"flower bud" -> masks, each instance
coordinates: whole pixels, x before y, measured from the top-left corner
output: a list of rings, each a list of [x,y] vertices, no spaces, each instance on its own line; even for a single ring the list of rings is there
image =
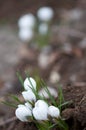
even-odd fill
[[[51,20],[53,16],[54,12],[53,12],[52,8],[48,7],[42,7],[38,10],[37,15],[39,19],[39,20],[44,21],[46,22]]]
[[[29,120],[28,119],[28,118],[33,115],[32,114],[32,113],[30,109],[29,109],[24,105],[19,105],[15,112],[16,117],[20,120],[24,122]]]
[[[56,98],[57,96],[58,98],[58,94],[56,90],[54,89],[56,88],[51,87],[47,87],[48,90],[51,95]],[[39,95],[48,99],[49,97],[49,96],[46,90],[44,88],[39,91]]]
[[[34,88],[36,91],[36,83],[34,79],[30,77],[31,78],[26,78],[24,82],[24,86],[25,90],[31,90],[31,88]]]
[[[41,23],[39,26],[38,30],[41,35],[46,35],[48,32],[48,25],[45,23]]]
[[[48,110],[48,105],[45,101],[41,100],[38,100],[35,104],[35,108],[33,108],[33,115],[36,120],[48,120],[47,116]]]
[[[26,101],[30,101],[31,102],[36,101],[36,97],[32,90],[27,90],[29,91],[23,91],[22,94],[25,100]]]
[[[20,39],[23,41],[27,42],[31,41],[34,35],[34,34],[33,30],[29,29],[20,29],[19,31],[19,35],[18,33]]]
[[[30,13],[30,14],[23,15],[22,18],[21,16],[18,22],[18,25],[20,29],[22,28],[26,29],[33,28],[35,24],[36,21],[34,15]]]
[[[60,111],[57,107],[53,106],[49,106],[48,109],[48,115],[52,116],[50,117],[58,118],[60,115]]]

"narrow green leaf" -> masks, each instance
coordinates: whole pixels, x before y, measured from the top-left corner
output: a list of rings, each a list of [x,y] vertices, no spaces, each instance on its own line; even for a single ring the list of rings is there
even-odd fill
[[[64,120],[60,119],[58,120],[57,121],[58,127],[64,130],[69,130],[69,128],[67,124]]]
[[[45,84],[43,80],[41,80],[42,85],[44,88],[50,99],[52,104],[56,106],[57,106],[57,104],[54,97],[53,97],[48,89],[46,84]]]
[[[70,104],[72,104],[72,101],[67,101],[58,106],[60,108],[64,107]]]
[[[50,126],[49,125],[49,129],[51,129],[57,125],[57,123],[53,124]]]
[[[24,90],[24,82],[22,77],[19,73],[18,71],[17,74],[17,75],[20,82]]]
[[[22,104],[22,103],[16,95],[11,95],[13,94],[10,95],[12,98],[13,99],[17,102],[21,104]]]
[[[17,105],[13,104],[9,102],[2,101],[2,103],[8,106],[15,108],[17,108]]]
[[[58,88],[58,104],[60,111],[61,109],[61,104],[64,103],[64,95],[63,97],[62,87],[60,85]]]

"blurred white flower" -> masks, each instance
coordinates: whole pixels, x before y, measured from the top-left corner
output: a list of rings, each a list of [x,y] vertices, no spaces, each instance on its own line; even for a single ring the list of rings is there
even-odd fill
[[[55,83],[60,81],[61,77],[59,73],[55,71],[52,71],[50,75],[50,79],[49,77],[50,82]]]
[[[36,20],[33,14],[29,13],[29,14],[24,15],[21,17],[20,18],[18,21],[18,25],[20,29],[23,28],[25,29],[26,27],[26,29],[31,28],[33,28],[35,25]]]
[[[36,101],[36,97],[32,90],[26,90],[28,91],[23,91],[22,94],[25,100],[26,101],[30,101],[31,102]]]
[[[71,22],[80,20],[82,18],[83,14],[82,10],[78,9],[80,8],[74,8],[76,9],[66,10],[61,10],[60,15],[61,13],[62,18],[67,22]]]
[[[53,106],[49,106],[48,109],[48,114],[52,117],[58,118],[60,115],[60,111],[57,107]]]
[[[52,96],[56,98],[58,95],[58,94],[55,88],[47,87],[47,88]],[[39,91],[39,95],[44,97],[48,99],[49,97],[48,93],[46,92],[44,88]]]
[[[30,109],[29,109],[24,105],[18,105],[18,107],[15,112],[16,117],[20,120],[24,122],[27,121],[28,121],[28,119],[31,115],[32,117],[32,113]]]
[[[45,54],[41,52],[38,57],[38,65],[42,68],[44,69],[47,68],[50,62],[50,55]]]
[[[48,24],[45,23],[41,23],[38,28],[39,33],[42,35],[46,35],[48,32]]]
[[[24,89],[27,90],[31,90],[31,88],[34,88],[36,91],[36,82],[31,76],[30,78],[26,78],[24,82]]]
[[[53,17],[54,13],[52,8],[48,7],[42,7],[38,10],[37,15],[39,19],[39,20],[44,21],[50,21]]]
[[[77,9],[73,9],[67,12],[69,12],[69,15],[68,15],[71,21],[72,20],[80,20],[80,19],[82,15],[82,11],[80,9],[76,8]]]
[[[31,29],[21,29],[19,30],[19,34],[18,34],[20,39],[23,41],[28,42],[33,38],[34,34],[33,30]]]
[[[39,100],[35,103],[35,107],[33,109],[33,115],[36,120],[48,120],[47,116],[48,110],[48,105],[45,101],[41,100]]]

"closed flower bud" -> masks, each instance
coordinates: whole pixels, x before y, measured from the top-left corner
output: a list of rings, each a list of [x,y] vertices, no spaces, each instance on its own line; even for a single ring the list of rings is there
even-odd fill
[[[29,109],[24,105],[19,105],[15,112],[16,117],[20,120],[24,122],[29,120],[28,119],[28,118],[33,115],[32,114],[32,113],[30,109]]]
[[[48,115],[52,116],[50,117],[58,118],[60,115],[60,111],[57,107],[53,106],[49,106],[48,111]]]
[[[29,91],[23,91],[22,94],[25,100],[26,101],[30,101],[31,102],[36,101],[36,97],[32,90],[27,90]]]
[[[24,86],[25,90],[31,90],[31,88],[34,88],[36,91],[36,83],[34,79],[30,77],[29,80],[27,77],[24,82]]]
[[[39,9],[37,13],[37,17],[38,15],[39,20],[44,21],[46,22],[51,20],[53,16],[54,12],[53,12],[52,8],[48,7],[43,7]]]
[[[26,29],[25,28],[29,29],[27,28],[33,28],[35,24],[36,21],[34,15],[30,13],[30,14],[23,15],[19,20],[18,23],[18,25],[20,29],[22,28]]]
[[[19,35],[18,33],[20,39],[23,41],[27,42],[31,41],[34,35],[34,34],[33,30],[29,29],[20,29],[19,31]]]
[[[52,96],[56,98],[58,95],[58,94],[55,88],[51,87],[47,87],[48,90]],[[44,88],[39,91],[39,95],[48,99],[49,97],[49,95]]]
[[[45,23],[41,23],[39,26],[38,30],[41,35],[46,35],[48,32],[48,25]]]
[[[45,101],[41,100],[38,100],[35,104],[35,108],[33,108],[33,115],[36,120],[48,120],[47,116],[48,110],[48,105]]]

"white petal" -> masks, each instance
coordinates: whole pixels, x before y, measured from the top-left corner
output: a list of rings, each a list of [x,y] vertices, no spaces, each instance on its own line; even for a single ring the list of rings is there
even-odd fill
[[[27,90],[29,91],[23,91],[22,94],[26,102],[27,101],[31,101],[29,102],[36,101],[36,97],[34,93],[33,94],[32,90]]]
[[[26,107],[27,106],[21,106],[23,107],[18,107],[15,112],[16,117],[20,120],[24,122],[29,120],[26,118],[33,115],[32,114],[31,110]]]
[[[46,21],[50,21],[52,18],[54,13],[52,9],[53,8],[47,7],[42,7],[38,10],[37,15],[39,19],[39,20]]]
[[[48,110],[48,105],[45,101],[41,100],[38,100],[35,104],[35,108],[33,108],[33,115],[36,120],[48,120],[47,116]]]
[[[24,82],[24,86],[25,90],[31,90],[29,89],[34,88],[36,91],[36,83],[34,79],[30,77],[29,80],[27,77]]]
[[[19,103],[18,107],[24,107],[26,105],[20,104]]]
[[[33,109],[33,115],[36,120],[48,120],[47,115],[47,111],[43,110],[44,109],[39,109],[36,107],[34,108]]]
[[[39,100],[35,103],[35,107],[47,108],[48,106],[48,104],[43,100]]]
[[[53,106],[49,106],[48,110],[48,114],[52,117],[54,117],[58,118],[60,115],[60,111],[57,107]]]

